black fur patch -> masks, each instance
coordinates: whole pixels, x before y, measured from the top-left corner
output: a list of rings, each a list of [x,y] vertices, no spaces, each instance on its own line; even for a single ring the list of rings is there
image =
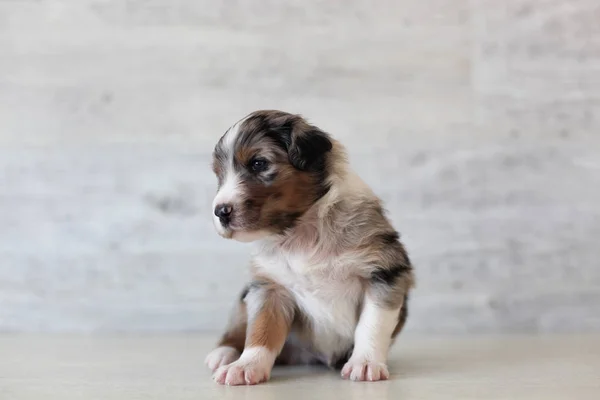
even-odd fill
[[[240,296],[240,301],[244,301],[250,290],[250,285],[246,285],[242,291],[241,295]]]
[[[351,356],[354,349],[354,346],[350,347],[347,351],[343,353],[338,357],[337,356],[335,360],[332,364],[331,367],[335,370],[341,370],[346,363],[347,363]]]
[[[390,231],[379,235],[379,239],[385,244],[387,245],[391,245],[395,243],[399,240],[399,236],[398,232],[394,231]]]
[[[293,227],[297,219],[301,217],[303,213],[299,212],[295,212],[285,213],[282,212],[272,216],[270,221],[270,226],[275,227],[281,230],[285,230],[285,229]]]
[[[404,326],[408,317],[408,304],[409,298],[408,294],[404,296],[404,299],[402,307],[399,316],[399,320],[398,324],[400,328],[399,330],[401,330]]]
[[[309,171],[320,171],[325,169],[325,156],[327,152],[331,151],[332,147],[332,143],[327,134],[321,131],[315,129],[308,132],[302,133],[295,137],[288,151],[290,163],[300,170]]]
[[[292,140],[292,135],[294,123],[292,117],[289,118],[279,126],[269,126],[268,130],[265,131],[265,136],[271,139],[278,147],[287,152],[291,144]]]
[[[380,284],[393,285],[398,277],[407,272],[410,271],[410,267],[406,265],[398,263],[388,268],[378,268],[372,273],[370,278],[371,282]]]
[[[267,183],[271,183],[277,178],[278,174],[276,171],[275,171],[266,176],[264,180]]]

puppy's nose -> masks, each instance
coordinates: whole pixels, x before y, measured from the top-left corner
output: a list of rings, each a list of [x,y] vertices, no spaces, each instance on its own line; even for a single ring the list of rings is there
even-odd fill
[[[223,222],[228,222],[233,210],[233,208],[231,204],[220,204],[215,207],[214,214]]]

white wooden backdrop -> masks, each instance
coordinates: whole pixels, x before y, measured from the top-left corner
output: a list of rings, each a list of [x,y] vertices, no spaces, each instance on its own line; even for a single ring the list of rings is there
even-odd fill
[[[460,0],[344,1],[317,0],[216,2],[209,0],[0,0],[0,331],[178,331],[219,329],[245,277],[248,247],[218,239],[211,226],[210,203],[216,185],[208,167],[212,146],[228,125],[247,112],[260,108],[276,108],[302,113],[348,145],[354,166],[384,200],[412,255],[419,276],[408,327],[412,332],[510,332],[583,331],[600,329],[600,4],[597,0]]]

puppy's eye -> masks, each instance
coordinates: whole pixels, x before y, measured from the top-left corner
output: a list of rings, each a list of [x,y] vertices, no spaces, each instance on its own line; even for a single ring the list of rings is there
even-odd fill
[[[251,160],[250,165],[251,170],[256,173],[263,172],[268,169],[269,165],[268,161],[262,158],[256,158]]]

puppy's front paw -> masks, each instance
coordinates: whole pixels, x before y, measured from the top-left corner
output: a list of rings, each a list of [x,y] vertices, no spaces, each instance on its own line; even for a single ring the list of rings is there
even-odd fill
[[[254,385],[268,380],[274,363],[274,358],[267,350],[253,351],[253,349],[248,352],[245,351],[240,359],[228,365],[222,366],[214,373],[213,378],[218,384],[235,385]]]
[[[354,381],[376,381],[389,379],[389,373],[385,363],[372,361],[361,357],[352,358],[346,363],[341,372],[342,378]]]
[[[206,365],[214,372],[218,368],[222,366],[227,365],[237,360],[240,355],[239,351],[232,347],[226,346],[222,346],[216,348],[209,353],[205,360]]]

